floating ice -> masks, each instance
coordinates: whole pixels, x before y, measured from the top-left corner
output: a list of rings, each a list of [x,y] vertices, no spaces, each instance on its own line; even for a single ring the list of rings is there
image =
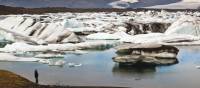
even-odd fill
[[[166,30],[165,34],[169,35],[174,34],[182,34],[189,35],[198,36],[199,38],[200,34],[200,18],[189,16],[182,16],[180,19],[175,22]]]
[[[0,61],[17,61],[30,62],[35,62],[41,60],[38,58],[24,57],[18,57],[8,53],[0,53],[1,59],[0,57]]]
[[[194,66],[198,69],[200,69],[200,66]]]
[[[68,63],[68,66],[71,67],[79,67],[83,65],[79,63],[80,64],[72,63]]]
[[[94,33],[96,34],[91,34],[85,37],[88,39],[99,40],[116,40],[120,39],[119,36],[111,34],[105,33]]]
[[[162,33],[150,33],[148,34],[141,34],[130,37],[126,37],[121,39],[120,41],[124,42],[137,43],[168,43],[183,42],[191,42],[199,40],[199,38],[195,36],[189,35],[180,34],[176,34],[166,35]]]
[[[50,62],[48,64],[51,66],[62,66],[67,62],[63,60],[58,60],[56,61],[50,60]]]
[[[63,58],[64,56],[65,55],[57,54],[38,54],[35,56],[33,57],[40,58]]]

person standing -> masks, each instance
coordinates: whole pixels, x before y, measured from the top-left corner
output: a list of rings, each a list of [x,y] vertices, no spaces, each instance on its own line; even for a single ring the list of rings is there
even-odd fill
[[[35,69],[34,73],[35,79],[35,83],[38,84],[38,79],[39,75],[37,69]]]

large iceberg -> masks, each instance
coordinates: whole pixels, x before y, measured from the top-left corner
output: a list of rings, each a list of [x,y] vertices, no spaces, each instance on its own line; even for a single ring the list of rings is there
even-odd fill
[[[41,60],[38,58],[24,57],[18,57],[13,55],[9,53],[0,53],[1,59],[0,57],[0,61],[24,61],[35,62]]]
[[[62,44],[56,44],[40,45],[32,45],[22,42],[18,42],[11,44],[7,44],[4,48],[0,48],[0,51],[3,52],[31,52],[29,51],[36,52],[40,52],[55,51],[57,52],[62,51],[60,52],[65,51],[73,51],[77,50],[92,49],[107,49],[115,46],[119,44],[119,43],[115,41],[111,42],[112,41],[89,41],[91,42],[87,41],[89,42],[85,42],[74,44],[70,43]]]
[[[96,34],[91,34],[85,37],[88,39],[101,40],[116,40],[120,39],[119,36],[113,34],[105,33],[94,33]]]
[[[166,30],[165,34],[169,35],[174,34],[182,34],[191,35],[199,37],[200,35],[200,19],[199,17],[187,16],[182,16],[180,19],[175,22]]]
[[[165,33],[157,33],[141,34],[129,37],[125,37],[119,40],[123,42],[138,43],[157,43],[166,44],[173,43],[179,45],[178,43],[185,45],[186,44],[195,44],[200,43],[195,41],[198,41],[200,38],[200,18],[192,16],[182,16],[180,19],[175,22],[167,29]]]
[[[45,23],[38,22],[35,18],[27,17],[22,17],[18,16],[20,17],[8,17],[0,22],[0,28],[2,32],[1,31],[1,35],[5,36],[6,38],[10,38],[8,37],[11,33],[12,37],[8,40],[14,41],[23,40],[27,41],[28,40],[34,43],[40,44],[39,40],[48,43],[59,43],[67,38],[69,41],[70,39],[68,37],[73,33],[68,30],[65,29],[63,25],[59,22]],[[79,42],[79,40],[76,41]],[[14,37],[15,39],[12,38]],[[67,42],[66,40],[65,42]]]
[[[87,36],[86,35],[86,39],[93,40],[117,40],[122,39],[126,37],[130,37],[132,36],[122,31],[120,32],[116,32],[112,34],[108,33],[97,33],[91,34]]]
[[[150,34],[146,34],[134,35],[136,36],[122,38],[120,41],[124,42],[133,43],[162,43],[160,44],[165,43],[171,43],[186,42],[191,42],[199,40],[199,37],[194,36],[190,35],[178,34],[174,34],[168,35],[161,33],[148,33]]]

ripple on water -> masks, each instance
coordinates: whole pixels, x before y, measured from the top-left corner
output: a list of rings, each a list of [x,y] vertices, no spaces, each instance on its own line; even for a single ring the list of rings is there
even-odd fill
[[[65,55],[64,61],[67,63],[80,63],[83,65],[79,67],[69,67],[67,64],[61,67],[55,66],[50,66],[43,64],[32,62],[0,62],[0,68],[3,69],[15,72],[33,81],[35,80],[33,75],[34,69],[38,69],[39,73],[39,82],[43,84],[50,84],[73,85],[89,85],[98,86],[96,85],[103,86],[125,86],[141,88],[170,88],[168,87],[177,88],[198,88],[200,79],[198,77],[200,73],[199,69],[195,68],[196,65],[200,65],[200,47],[179,47],[180,51],[178,57],[179,63],[175,65],[167,66],[162,66],[154,68],[150,67],[141,68],[133,67],[120,67],[112,61],[112,57],[116,55],[114,49],[111,49],[103,51],[90,51],[89,53],[81,54],[82,55],[69,54]]]

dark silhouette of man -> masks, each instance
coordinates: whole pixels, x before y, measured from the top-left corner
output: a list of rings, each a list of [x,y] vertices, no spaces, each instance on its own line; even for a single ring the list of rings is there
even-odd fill
[[[38,79],[39,75],[37,70],[36,68],[34,72],[35,80],[36,84],[38,84]]]

